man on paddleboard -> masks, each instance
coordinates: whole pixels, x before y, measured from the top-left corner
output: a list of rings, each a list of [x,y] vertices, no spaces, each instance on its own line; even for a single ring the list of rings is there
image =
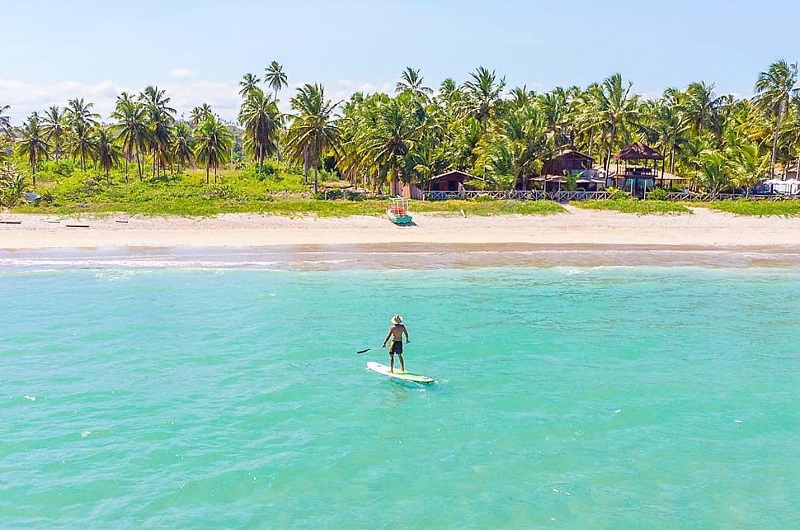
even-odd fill
[[[410,342],[409,336],[406,328],[402,323],[404,318],[398,314],[391,318],[391,325],[381,347],[385,347],[390,338],[393,339],[389,349],[390,361],[390,372],[394,373],[394,354],[398,355],[400,362],[402,372],[405,372],[403,354],[403,335],[405,335],[406,343]]]

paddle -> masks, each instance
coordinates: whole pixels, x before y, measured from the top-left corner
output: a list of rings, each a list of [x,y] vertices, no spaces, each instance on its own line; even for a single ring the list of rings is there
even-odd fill
[[[367,348],[356,352],[358,354],[362,354],[367,352],[371,350],[371,348]]]

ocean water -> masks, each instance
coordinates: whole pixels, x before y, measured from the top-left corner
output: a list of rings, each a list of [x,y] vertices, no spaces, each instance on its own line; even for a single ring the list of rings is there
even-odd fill
[[[800,507],[800,268],[586,267],[296,271],[282,270],[123,268],[41,270],[30,266],[0,269],[0,528],[656,528],[661,529],[798,528]],[[365,370],[366,360],[389,361],[380,346],[393,313],[403,313],[412,339],[406,353],[407,369],[437,378],[430,387],[399,383]]]

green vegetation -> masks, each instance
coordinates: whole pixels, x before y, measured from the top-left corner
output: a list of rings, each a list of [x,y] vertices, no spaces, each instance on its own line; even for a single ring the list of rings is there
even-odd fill
[[[691,213],[691,210],[683,204],[665,201],[655,200],[648,200],[644,201],[628,198],[623,199],[613,199],[605,201],[592,200],[584,202],[572,203],[575,206],[582,208],[600,210],[610,210],[641,215],[658,214],[682,214]]]
[[[477,67],[461,84],[449,77],[436,89],[426,86],[420,70],[409,67],[403,71],[393,93],[354,93],[346,103],[331,102],[320,84],[305,84],[288,98],[292,114],[281,113],[278,97],[289,81],[282,65],[272,60],[261,76],[246,73],[239,84],[242,99],[236,124],[224,122],[207,103],[198,103],[183,121],[164,90],[149,85],[137,94],[121,92],[109,117],[95,114],[93,103],[80,98],[36,112],[15,127],[6,116],[10,108],[0,102],[0,160],[15,167],[14,192],[3,202],[25,211],[31,208],[18,205],[25,191],[34,191],[46,198],[39,207],[62,211],[121,211],[154,213],[205,214],[226,211],[343,211],[348,208],[319,204],[315,207],[295,200],[302,194],[319,199],[337,195],[324,191],[327,180],[345,181],[360,191],[338,195],[361,198],[367,190],[375,196],[399,194],[403,185],[418,183],[450,169],[467,171],[475,177],[468,184],[480,189],[495,190],[542,186],[535,178],[554,154],[567,148],[587,153],[608,169],[614,152],[635,141],[647,143],[665,155],[661,169],[688,177],[692,191],[720,192],[742,190],[800,160],[800,97],[797,65],[779,59],[757,75],[752,99],[716,94],[714,85],[696,81],[682,89],[668,87],[660,98],[646,99],[635,93],[619,73],[585,87],[559,87],[541,94],[524,87],[507,88],[505,79],[489,68]],[[476,214],[549,212],[556,206],[506,202],[476,205],[456,203],[425,207]],[[606,204],[590,203],[582,207],[646,213],[686,212],[686,207],[655,200],[640,202],[616,199]],[[577,185],[574,174],[562,185],[569,190]],[[358,202],[351,209],[360,213],[369,204]],[[665,198],[656,191],[651,199]]]
[[[712,209],[743,216],[796,216],[800,215],[800,200],[785,200],[781,201],[755,200],[739,199],[741,200],[732,200],[716,201],[709,203],[695,205]]]

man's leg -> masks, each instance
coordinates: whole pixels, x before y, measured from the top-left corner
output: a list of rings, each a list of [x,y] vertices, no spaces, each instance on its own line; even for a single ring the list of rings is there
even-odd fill
[[[405,372],[404,362],[404,358],[402,354],[399,354],[398,356],[400,361],[401,369],[402,372]]]
[[[394,359],[394,354],[390,351],[389,356],[390,354],[390,372],[393,373]]]

